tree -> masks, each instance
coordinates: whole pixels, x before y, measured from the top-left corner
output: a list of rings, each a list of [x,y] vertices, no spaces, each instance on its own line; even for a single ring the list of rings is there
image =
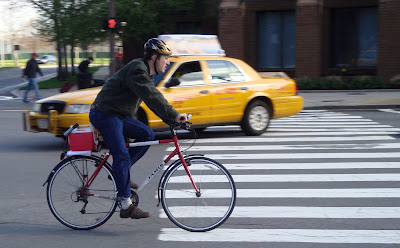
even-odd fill
[[[83,49],[87,49],[88,46],[97,42],[102,39],[105,40],[105,34],[101,32],[101,20],[106,14],[107,6],[105,2],[103,3],[96,0],[29,0],[39,12],[41,17],[38,23],[40,33],[48,37],[49,40],[56,42],[59,61],[59,79],[65,78],[68,72],[67,59],[67,45],[71,45],[72,69],[73,67],[73,59],[74,55],[73,49],[76,45],[80,45]],[[62,63],[63,58],[64,59],[64,63]]]

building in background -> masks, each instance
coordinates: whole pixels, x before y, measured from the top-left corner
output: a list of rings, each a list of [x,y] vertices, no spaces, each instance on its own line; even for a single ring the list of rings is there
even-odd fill
[[[267,0],[221,0],[219,6],[218,33],[222,46],[228,56],[242,59],[259,71],[283,71],[293,77],[306,77],[315,78],[332,75],[350,76],[359,75],[375,75],[386,81],[400,73],[400,1],[396,0]]]

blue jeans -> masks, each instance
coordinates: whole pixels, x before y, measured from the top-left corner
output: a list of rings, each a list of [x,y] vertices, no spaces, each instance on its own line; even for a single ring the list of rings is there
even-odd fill
[[[89,119],[93,126],[99,131],[113,158],[112,168],[118,192],[118,199],[121,200],[130,197],[130,170],[132,165],[136,162],[146,153],[150,146],[135,147],[134,149],[126,147],[125,137],[135,139],[135,142],[154,140],[155,136],[151,128],[150,128],[141,122],[131,117],[127,117],[123,120],[118,117],[104,114],[97,109],[90,110]]]
[[[39,92],[37,84],[35,78],[28,78],[29,83],[28,84],[26,87],[26,89],[23,100],[27,100],[28,94],[31,89],[33,89],[38,99],[42,99],[42,97],[40,93]]]

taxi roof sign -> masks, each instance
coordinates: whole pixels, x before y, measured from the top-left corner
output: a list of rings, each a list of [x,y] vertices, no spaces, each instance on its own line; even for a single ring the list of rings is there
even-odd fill
[[[204,35],[182,34],[169,34],[167,35],[159,35],[158,38],[164,41],[171,47],[172,51],[172,56],[186,56],[190,55],[209,56],[225,56],[225,51],[221,47],[220,43],[216,35]]]

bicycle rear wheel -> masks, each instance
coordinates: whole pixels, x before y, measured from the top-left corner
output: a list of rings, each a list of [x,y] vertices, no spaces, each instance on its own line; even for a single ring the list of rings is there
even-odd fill
[[[47,199],[49,207],[54,216],[64,225],[73,229],[84,230],[95,228],[103,224],[111,217],[115,210],[117,205],[117,189],[110,165],[106,163],[102,166],[98,174],[90,186],[82,194],[81,190],[85,184],[93,174],[97,168],[100,158],[92,156],[72,156],[61,161],[53,170],[48,180],[47,193]]]
[[[169,169],[162,183],[161,201],[164,210],[169,219],[178,226],[186,230],[194,232],[202,232],[211,230],[219,226],[227,220],[231,214],[234,208],[236,200],[236,188],[232,177],[228,171],[218,162],[208,158],[202,157],[192,157],[186,160],[189,160],[189,168],[193,179],[201,194],[196,196],[196,192],[181,162]]]

